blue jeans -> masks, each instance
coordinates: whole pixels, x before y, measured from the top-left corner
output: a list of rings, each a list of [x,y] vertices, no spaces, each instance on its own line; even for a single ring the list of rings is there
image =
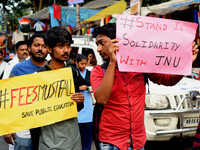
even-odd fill
[[[100,142],[99,145],[99,149],[102,150],[120,150],[120,149],[113,145],[112,144]],[[133,147],[131,146],[127,149],[129,150],[133,150]],[[144,146],[143,148],[137,150],[144,150]]]
[[[79,124],[79,128],[81,136],[82,149],[85,150],[91,150],[92,140],[92,123],[79,123],[78,126]]]
[[[14,150],[33,150],[32,139],[30,138],[22,138],[18,137],[15,133],[15,141]]]

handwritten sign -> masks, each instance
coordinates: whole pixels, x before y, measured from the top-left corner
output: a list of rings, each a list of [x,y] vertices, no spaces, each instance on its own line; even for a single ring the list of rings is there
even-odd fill
[[[164,73],[186,75],[190,75],[192,70],[192,46],[195,36],[197,25],[196,23],[185,22],[176,20],[172,20],[156,18],[130,15],[120,15],[120,13],[117,17],[117,37],[120,41],[119,46],[119,51],[117,54],[117,58],[119,69],[120,71],[129,72],[136,72],[159,73]]]
[[[32,75],[25,75],[12,78],[6,79],[0,81],[0,126],[0,136],[8,133],[12,133],[28,129],[46,125],[53,123],[71,118],[77,117],[77,110],[76,103],[70,99],[70,95],[74,93],[74,85],[71,67],[57,70],[31,74]]]

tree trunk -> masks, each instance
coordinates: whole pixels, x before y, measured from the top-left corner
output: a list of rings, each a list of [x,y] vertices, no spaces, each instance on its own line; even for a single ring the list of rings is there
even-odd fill
[[[76,4],[76,25],[77,31],[78,29],[77,35],[80,35],[80,13],[79,4]]]
[[[39,9],[37,10],[41,10],[43,5],[43,0],[40,0],[39,3]]]
[[[38,11],[38,10],[35,0],[31,0],[33,5],[33,9],[36,11]]]

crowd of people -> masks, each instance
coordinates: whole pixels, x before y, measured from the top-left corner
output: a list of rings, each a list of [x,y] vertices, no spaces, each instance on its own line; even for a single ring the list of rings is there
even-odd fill
[[[105,150],[144,150],[146,140],[146,136],[144,122],[145,90],[145,80],[144,73],[128,72],[120,72],[117,65],[116,51],[119,51],[118,42],[116,39],[116,23],[109,23],[94,30],[93,35],[96,38],[97,50],[105,62],[103,65],[95,65],[92,71],[87,70],[85,66],[96,64],[92,55],[85,56],[80,54],[76,55],[75,66],[66,64],[70,56],[71,46],[73,42],[70,32],[62,28],[57,26],[50,29],[45,33],[36,33],[25,42],[23,40],[16,43],[16,55],[11,61],[4,65],[4,69],[2,69],[1,52],[0,55],[0,72],[3,79],[38,72],[60,69],[66,67],[71,67],[73,75],[75,88],[75,93],[71,95],[71,99],[77,103],[78,117],[61,121],[56,123],[15,133],[8,134],[4,136],[5,141],[10,144],[9,149],[20,150],[91,150],[91,148],[94,128],[97,129],[93,122],[94,117],[92,101],[90,93],[91,91],[90,86],[92,86],[94,96],[98,105],[102,106],[101,110],[96,109],[95,111],[101,111],[101,115],[98,127],[98,137],[96,137],[96,149]],[[152,73],[148,73],[148,79],[155,83],[169,86],[173,86],[181,80],[183,76],[179,75],[175,75]],[[196,58],[198,53],[198,46],[194,44],[192,49],[193,53],[193,63]],[[49,53],[51,59],[47,60],[46,57]]]

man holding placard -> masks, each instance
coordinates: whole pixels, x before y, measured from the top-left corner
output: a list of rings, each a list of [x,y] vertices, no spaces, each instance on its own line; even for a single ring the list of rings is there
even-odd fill
[[[100,66],[98,65],[94,67],[91,73],[91,83],[97,103],[102,104],[104,107],[101,116],[99,127],[99,138],[98,136],[100,142],[99,147],[101,149],[110,149],[131,150],[133,149],[138,150],[143,150],[146,141],[146,137],[144,123],[145,90],[145,82],[144,73],[140,72],[120,72],[118,66],[116,52],[120,51],[117,43],[122,44],[116,39],[116,24],[107,24],[103,26],[98,28],[93,32],[93,36],[96,37],[96,42],[98,47],[97,50],[106,62],[104,65]],[[183,75],[174,75],[154,73],[148,73],[148,78],[155,83],[169,86],[173,86],[182,79]],[[195,60],[198,53],[197,46],[193,45],[193,61]]]
[[[30,37],[30,38],[27,43],[28,45],[28,49],[31,57],[27,60],[22,62],[15,65],[11,71],[10,76],[10,77],[19,76],[27,74],[30,74],[35,72],[43,66],[45,65],[46,61],[47,51],[45,43],[46,39],[43,33],[37,33]],[[30,132],[29,130],[26,130],[18,132],[15,134],[8,134],[4,136],[4,140],[8,143],[10,144],[14,144],[14,149],[17,150],[25,149],[32,150],[33,148]],[[12,137],[13,138],[15,142],[13,143]]]
[[[66,67],[70,67],[72,70],[75,88],[76,93],[72,94],[71,99],[75,101],[77,104],[78,111],[82,109],[83,107],[84,97],[82,93],[79,93],[79,79],[77,70],[74,67],[70,66],[66,66],[65,63],[68,60],[71,49],[71,46],[70,46],[73,42],[71,34],[66,30],[61,28],[57,26],[52,28],[47,31],[48,42],[46,43],[48,52],[50,54],[51,58],[51,59],[45,66],[38,70],[38,72],[47,71],[65,68]],[[76,117],[74,118],[68,119],[63,121],[44,126],[41,127],[41,129],[38,134],[39,136],[39,145],[38,145],[34,143],[34,147],[38,147],[39,150],[59,149],[68,150],[68,149],[73,150],[82,150],[81,141],[78,124],[78,121]]]

